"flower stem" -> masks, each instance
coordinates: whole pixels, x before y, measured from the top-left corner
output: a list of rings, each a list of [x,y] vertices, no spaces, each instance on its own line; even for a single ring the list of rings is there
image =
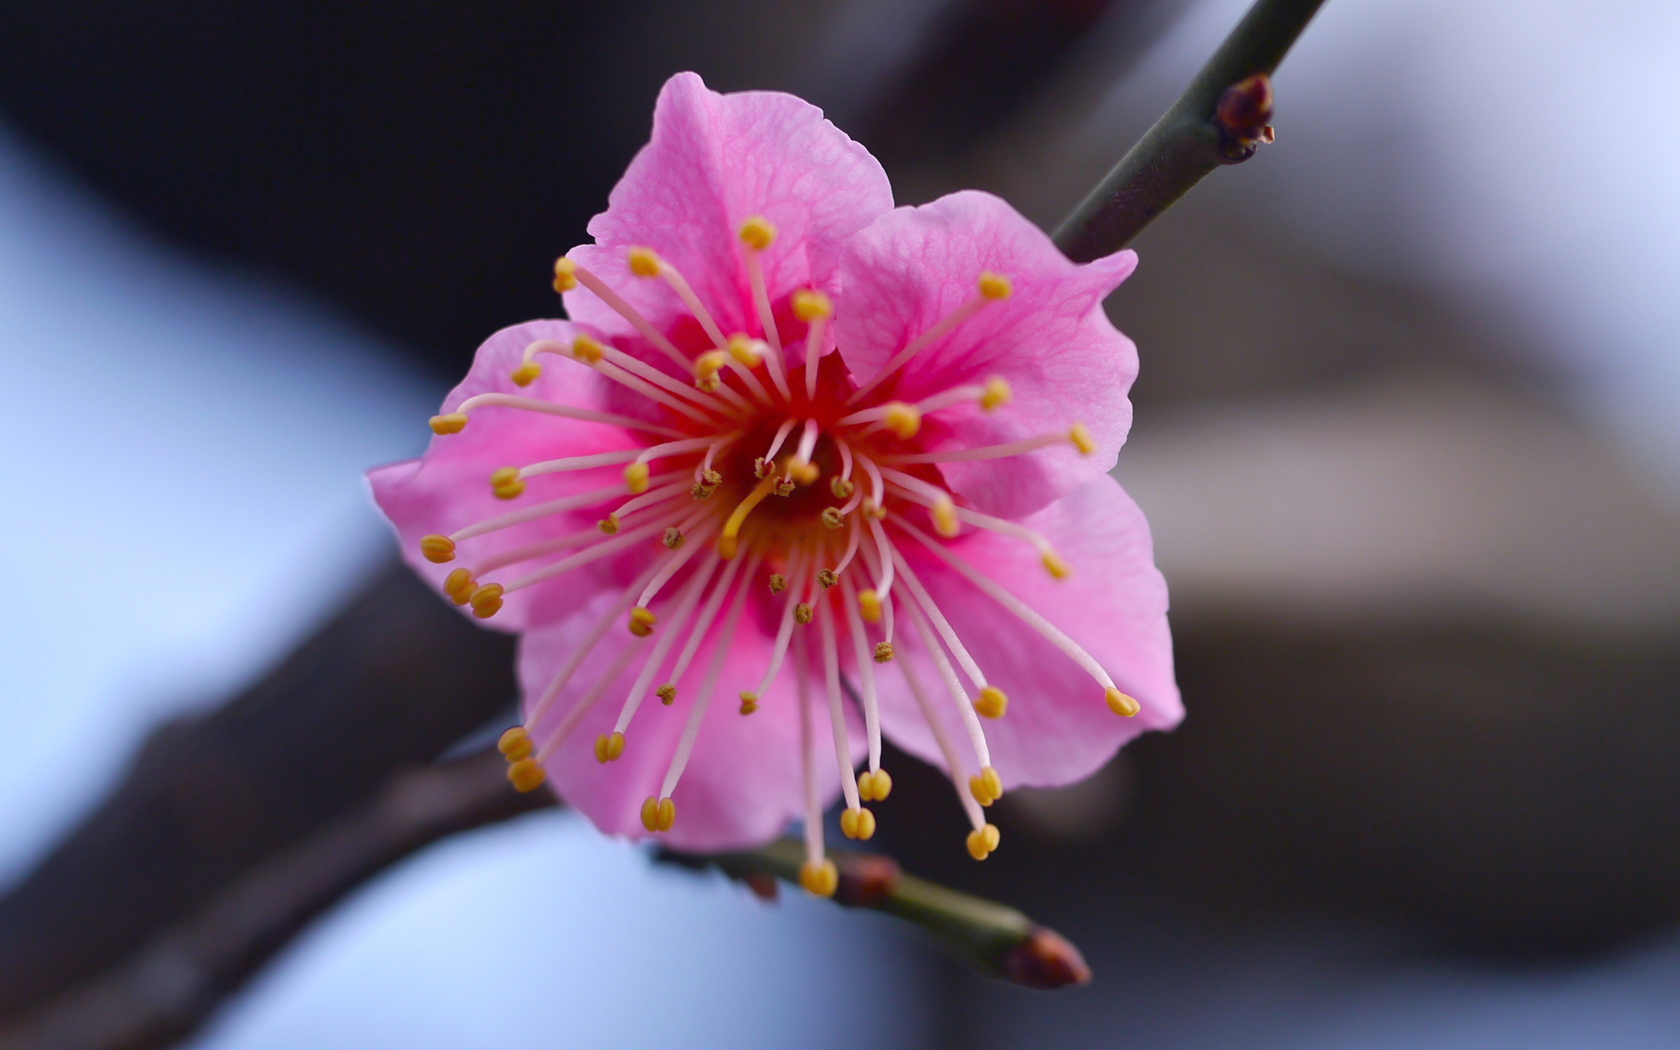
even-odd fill
[[[1038,925],[1016,910],[902,873],[894,861],[881,855],[844,851],[828,851],[841,876],[834,900],[842,906],[878,910],[925,929],[982,972],[1030,987],[1049,989],[1088,982],[1090,973],[1078,949],[1055,932]],[[792,838],[782,838],[753,851],[700,856],[663,851],[660,858],[690,868],[713,867],[762,891],[766,875],[796,885],[804,855],[802,843]]]
[[[1053,240],[1075,262],[1085,262],[1125,247],[1152,221],[1216,167],[1245,161],[1260,138],[1245,128],[1234,127],[1220,102],[1229,92],[1247,87],[1264,95],[1263,109],[1270,116],[1269,78],[1324,0],[1257,0],[1177,100],[1055,231]]]

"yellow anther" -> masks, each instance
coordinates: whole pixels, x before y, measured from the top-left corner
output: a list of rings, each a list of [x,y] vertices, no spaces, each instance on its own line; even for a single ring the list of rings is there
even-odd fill
[[[840,823],[843,834],[852,839],[867,840],[872,837],[876,829],[876,822],[872,813],[867,809],[860,807],[856,809],[846,809],[840,815]]]
[[[650,468],[646,463],[634,462],[625,467],[623,474],[627,489],[632,494],[640,494],[645,492],[649,486],[650,474]]]
[[[976,830],[970,832],[966,839],[966,847],[972,858],[978,861],[986,859],[990,852],[986,847],[983,832]]]
[[[878,521],[884,519],[886,515],[886,511],[883,506],[871,500],[867,500],[862,503],[862,510],[865,515]]]
[[[629,268],[633,274],[639,277],[657,277],[660,272],[660,261],[656,253],[651,249],[644,247],[633,247],[627,250]]]
[[[644,800],[641,809],[641,818],[645,829],[650,832],[662,832],[670,830],[674,822],[674,802],[669,798],[658,798],[650,796]]]
[[[723,350],[713,350],[702,354],[695,359],[694,367],[696,378],[700,380],[714,379],[727,362],[730,355]]]
[[[1045,549],[1041,555],[1041,561],[1044,567],[1051,577],[1057,580],[1067,579],[1071,572],[1069,565],[1054,550]]]
[[[768,582],[769,588],[772,594],[778,594],[787,588],[787,581],[785,577],[778,573],[772,573],[769,578]]]
[[[820,477],[820,470],[814,463],[800,460],[795,460],[788,465],[788,473],[799,485],[811,485]]]
[[[801,886],[814,896],[831,897],[838,889],[838,873],[836,865],[831,861],[825,859],[819,864],[804,863],[800,868],[799,879]]]
[[[749,715],[753,713],[758,709],[757,694],[749,691],[744,691],[739,694],[740,704],[739,713],[742,715]]]
[[[796,623],[800,625],[808,625],[811,621],[813,617],[813,611],[811,605],[800,601],[795,607],[793,617]]]
[[[1114,687],[1108,687],[1105,691],[1105,698],[1108,708],[1117,715],[1124,717],[1133,717],[1140,711],[1140,704],[1133,698]]]
[[[557,292],[564,293],[573,290],[577,285],[577,280],[575,274],[575,263],[565,256],[561,256],[555,261],[553,287]]]
[[[470,595],[469,602],[476,618],[487,619],[494,615],[503,605],[504,588],[500,584],[492,583],[474,588]]]
[[[662,541],[663,545],[668,549],[673,550],[680,548],[684,540],[682,532],[677,527],[668,527],[663,534]]]
[[[419,542],[419,549],[426,560],[435,564],[442,564],[450,562],[454,559],[456,547],[454,541],[445,536],[436,534],[430,534],[422,537]]]
[[[1069,439],[1082,455],[1089,455],[1096,451],[1097,446],[1086,427],[1081,423],[1075,422],[1069,430]]]
[[[989,853],[998,849],[1001,836],[998,828],[993,824],[987,823],[979,830]]]
[[[990,806],[1002,796],[1001,781],[994,767],[985,766],[980,773],[969,778],[969,785],[972,796],[983,806]]]
[[[958,535],[960,528],[960,523],[955,511],[954,503],[947,499],[938,503],[930,509],[930,515],[936,531],[945,538],[952,538]]]
[[[443,586],[444,591],[456,605],[465,605],[469,599],[472,591],[477,586],[468,568],[458,568],[451,571],[445,579]]]
[[[799,320],[807,323],[818,318],[826,318],[832,316],[832,302],[826,294],[815,290],[798,290],[791,295],[791,304],[794,315]]]
[[[739,363],[748,368],[756,366],[760,361],[760,355],[753,341],[744,334],[736,334],[729,337],[727,344],[728,353]]]
[[[728,559],[734,556],[738,547],[738,535],[741,527],[751,510],[767,496],[775,486],[775,474],[771,473],[764,476],[747,496],[734,509],[726,521],[717,541],[717,551],[721,557]]]
[[[513,762],[507,767],[506,774],[509,781],[518,793],[527,793],[541,786],[545,779],[544,771],[533,758],[525,757]]]
[[[669,706],[674,703],[677,691],[673,684],[667,683],[662,685],[656,690],[656,694],[659,698],[662,704]]]
[[[976,712],[983,717],[992,718],[999,718],[1003,716],[1006,710],[1008,701],[1006,695],[999,689],[993,686],[987,686],[980,691],[979,695],[973,702]]]
[[[985,299],[994,301],[1008,298],[1012,290],[1012,286],[1008,277],[989,271],[981,273],[978,282],[979,294]]]
[[[594,746],[594,753],[597,761],[603,764],[616,760],[621,756],[624,749],[625,739],[622,733],[616,732],[609,735],[605,734],[597,736]]]
[[[915,435],[919,430],[921,422],[921,412],[909,403],[894,401],[885,406],[882,423],[899,438],[907,440]]]
[[[639,637],[648,637],[653,631],[653,627],[656,622],[656,616],[648,609],[638,605],[630,611],[629,624],[629,630],[632,635]]]
[[[604,355],[605,348],[601,343],[586,335],[579,335],[574,340],[572,346],[572,355],[575,359],[587,364],[594,364],[600,361]]]
[[[885,799],[890,792],[892,784],[890,776],[883,769],[873,772],[866,771],[859,774],[857,779],[860,798],[864,801],[880,801]]]
[[[856,838],[856,815],[861,810],[846,809],[839,814],[839,822],[843,835],[849,839]]]
[[[761,456],[755,459],[754,464],[754,472],[755,478],[762,479],[772,472],[773,466],[770,460]]]
[[[985,382],[979,403],[983,410],[990,412],[1005,404],[1011,399],[1012,393],[1010,386],[1002,377],[993,376]]]
[[[832,569],[824,568],[817,573],[817,580],[822,587],[826,590],[834,586],[838,581],[838,577]]]
[[[430,428],[436,435],[444,435],[457,433],[464,429],[468,422],[468,416],[463,413],[449,413],[434,416],[430,418],[429,423]]]
[[[823,525],[830,529],[838,529],[842,527],[844,520],[839,508],[830,506],[824,509],[820,515]]]
[[[541,376],[541,365],[533,361],[528,361],[523,363],[510,374],[510,378],[517,386],[524,387],[529,385]]]
[[[522,725],[508,728],[499,738],[497,746],[499,751],[509,763],[516,762],[529,756],[532,751],[532,743],[526,729]]]
[[[518,467],[505,467],[495,470],[490,476],[490,485],[494,495],[502,499],[514,499],[525,491],[525,482],[520,476]]]
[[[851,496],[855,489],[855,485],[850,479],[836,475],[831,480],[830,486],[831,492],[836,498],[845,499]]]
[[[876,644],[874,652],[874,660],[878,663],[883,663],[890,662],[894,657],[894,652],[892,644],[888,642],[883,641]]]
[[[616,534],[619,530],[620,524],[616,514],[611,513],[606,517],[597,522],[597,529],[604,534],[609,535]]]
[[[877,592],[873,588],[860,591],[858,595],[859,610],[862,617],[867,623],[875,623],[880,621],[882,613],[882,606],[880,598]]]
[[[795,487],[794,481],[790,478],[777,479],[774,489],[775,494],[780,497],[786,497],[791,495]]]
[[[739,235],[742,242],[755,251],[764,251],[775,241],[776,229],[770,222],[761,216],[753,216],[744,221],[739,230]]]

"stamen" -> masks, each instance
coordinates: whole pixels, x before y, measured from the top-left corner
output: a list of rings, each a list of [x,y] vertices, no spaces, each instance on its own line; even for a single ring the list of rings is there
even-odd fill
[[[668,457],[705,448],[717,439],[710,436],[662,443],[651,447],[616,450],[587,456],[569,457],[537,463],[518,469],[517,477],[524,478],[542,474],[586,469],[629,462],[644,464],[654,459]],[[729,437],[733,439],[738,434],[732,433]]]
[[[795,317],[808,324],[804,364],[807,401],[815,402],[816,398],[820,356],[827,323],[832,314],[832,304],[827,295],[817,290],[801,290],[792,295],[791,304]]]
[[[484,393],[467,399],[457,409],[457,413],[465,414],[482,407],[504,407],[605,424],[667,436],[681,437],[682,433],[671,428],[616,414],[598,412],[555,403],[539,399],[501,393]]]
[[[842,576],[840,581],[842,604],[846,611],[848,629],[854,644],[854,658],[865,723],[868,754],[868,767],[871,773],[879,770],[881,747],[878,700],[869,643],[863,622],[857,608],[855,590],[849,578]]]
[[[788,594],[773,646],[770,662],[762,678],[751,692],[754,699],[763,695],[779,671],[793,636],[797,610],[807,589],[807,572],[809,565],[803,550],[795,549],[790,558],[788,576],[794,582]],[[808,560],[813,563],[816,558],[812,557]]]
[[[805,421],[801,439],[787,473],[801,484],[809,485],[817,480],[817,469],[811,460],[820,431],[817,419],[811,418]]]
[[[597,527],[527,544],[494,553],[474,563],[469,571],[474,578],[478,578],[491,571],[559,551],[585,546],[600,540],[600,533]]]
[[[511,592],[533,585],[605,557],[660,533],[667,524],[663,521],[657,520],[645,526],[619,534],[577,554],[531,573],[506,586],[506,591]]]
[[[815,744],[811,721],[808,692],[809,670],[804,637],[801,633],[797,647],[796,697],[800,720],[800,744],[803,767],[806,810],[804,825],[806,860],[800,871],[800,882],[807,891],[820,896],[831,896],[837,887],[837,871],[833,862],[827,860],[824,853],[822,816],[817,784],[814,749]]]
[[[939,642],[917,603],[913,601],[905,604],[922,647],[929,655],[955,704],[969,737],[979,765],[983,769],[992,767],[989,752],[982,726]]]
[[[631,606],[634,596],[659,569],[659,563],[655,562],[647,567],[639,578],[630,585],[575,648],[563,666],[539,696],[530,716],[526,720],[526,726],[535,728],[570,680],[611,626]]]
[[[1055,579],[1066,579],[1070,574],[1070,568],[1055,550],[1046,537],[1038,532],[1014,522],[984,514],[970,509],[952,505],[950,512],[958,519],[976,527],[1030,543],[1037,549],[1045,569]],[[924,505],[928,505],[917,493],[905,492],[907,498]]]
[[[480,521],[450,534],[449,538],[458,543],[467,539],[569,510],[598,504],[621,493],[621,486],[615,485],[572,496],[553,500]]]
[[[784,421],[778,429],[766,453],[762,458],[766,461],[774,460],[776,455],[796,424],[795,420],[790,418]]]
[[[853,518],[848,532],[847,544],[842,558],[833,571],[838,575],[843,575],[845,571],[857,553],[863,525],[858,519]]]
[[[662,797],[671,797],[691,755],[702,721],[716,690],[717,682],[731,647],[744,606],[748,588],[745,581],[751,578],[750,568],[734,597],[697,696],[668,768],[661,790]],[[703,610],[701,621],[697,622],[692,638],[703,638],[708,618]],[[717,592],[720,597],[727,592],[728,586],[722,583]],[[732,562],[730,570],[741,563]],[[686,663],[679,656],[679,664]],[[680,677],[680,673],[673,675],[673,679]]]
[[[846,403],[851,405],[859,402],[919,352],[973,316],[989,303],[1007,298],[1011,291],[1009,281],[1000,275],[983,272],[978,282],[977,296],[962,304],[909,343],[888,361],[879,372],[850,396]]]
[[[689,484],[686,478],[680,478],[675,481],[648,490],[627,501],[612,512],[612,516],[621,520],[648,506],[667,500],[674,500],[676,496],[688,489]],[[614,488],[613,493],[617,494],[623,490]]]
[[[732,560],[725,561],[725,571],[712,588],[698,616],[694,625],[667,678],[668,684],[679,681],[691,662],[743,564],[743,560]],[[743,580],[750,580],[753,572],[761,560],[761,556],[756,553],[745,561],[747,566]]]
[[[776,476],[769,472],[734,509],[727,520],[718,539],[718,553],[726,559],[734,557],[738,546],[738,535],[741,527],[751,510],[766,498],[776,485]]]
[[[587,288],[628,322],[650,342],[664,353],[686,373],[689,369],[691,362],[684,354],[625,300],[588,269],[573,262],[571,270],[576,280]]]
[[[898,665],[913,697],[946,763],[953,787],[964,811],[968,816],[974,830],[979,831],[986,823],[981,806],[964,787],[966,769],[959,751],[954,745],[942,722],[937,718],[931,703],[911,666],[912,661],[899,661]]]
[[[631,270],[639,276],[661,276],[679,297],[716,346],[720,348],[725,347],[725,339],[720,329],[679,270],[673,265],[647,248],[631,248]]]
[[[1012,457],[1071,440],[1064,434],[1046,434],[1014,442],[963,449],[884,456],[882,461],[898,465],[986,460]]]
[[[681,631],[704,592],[707,583],[721,561],[715,554],[707,558],[684,587],[677,600],[676,607],[669,615],[669,622],[654,645],[626,696],[614,729],[618,733],[625,733],[642,701],[650,688],[666,654],[681,635]]]
[[[683,543],[666,556],[667,563],[640,594],[637,605],[646,608],[658,592],[702,547],[700,543],[691,544]],[[680,533],[688,534],[695,522],[708,514],[704,508],[676,527]],[[710,531],[709,524],[696,531],[696,539],[704,540]]]
[[[854,770],[850,758],[849,743],[839,680],[839,663],[835,628],[829,603],[825,601],[818,605],[817,612],[836,759],[842,782],[842,789],[849,810],[858,810],[860,803]]]
[[[947,538],[955,537],[960,530],[958,512],[951,495],[947,491],[904,472],[883,466],[881,473],[893,482],[896,488],[910,499],[928,508],[936,531]]]
[[[598,370],[609,367],[615,367],[659,388],[673,396],[695,404],[720,415],[728,415],[726,406],[711,394],[684,383],[634,357],[616,348],[585,335],[578,335],[569,348],[555,341],[540,341],[527,348],[527,354],[548,353],[562,354],[583,362]],[[686,375],[692,366],[685,358],[682,363]],[[746,407],[744,402],[739,402],[739,407]]]
[[[766,220],[761,217],[754,217],[747,220],[740,229],[740,238],[748,249],[743,255],[756,310],[763,328],[765,338],[779,357],[782,346],[779,333],[776,327],[758,255],[772,244],[776,235],[775,228]],[[788,396],[787,390],[780,383],[784,397]]]
[[[751,348],[754,343],[742,334],[729,339],[727,352],[711,351],[696,362],[697,379],[709,371],[715,379],[716,369],[726,365],[743,380],[753,398],[764,406],[773,403],[769,393],[754,373],[753,366],[760,358]],[[701,367],[702,360],[706,364]]]
[[[1124,699],[1131,699],[1116,688],[1114,681],[1098,662],[1080,646],[1041,615],[994,581],[984,576],[963,560],[900,516],[894,515],[895,523],[946,563],[1036,631],[1093,677],[1106,691],[1112,690]],[[1125,713],[1111,703],[1117,714]],[[1131,706],[1121,703],[1119,707]]]
[[[603,674],[590,687],[541,744],[536,755],[537,763],[546,765],[558,748],[562,745],[614,682],[621,676],[625,669],[646,643],[640,639],[626,645]],[[609,738],[602,737],[597,740],[597,760],[610,762],[611,758],[603,756],[601,743]],[[537,724],[534,717],[528,724],[533,726]],[[617,747],[622,748],[622,736]]]
[[[928,616],[963,670],[977,690],[985,691],[989,684],[984,674],[963,645],[949,622],[915,574],[901,553],[894,549],[891,555],[914,600]]]

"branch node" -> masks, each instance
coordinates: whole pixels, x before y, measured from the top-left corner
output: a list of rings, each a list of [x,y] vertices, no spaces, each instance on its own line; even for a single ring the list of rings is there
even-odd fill
[[[1220,152],[1223,162],[1229,164],[1240,163],[1253,155],[1261,144],[1272,141],[1273,93],[1269,78],[1265,73],[1256,73],[1227,87],[1221,95],[1215,109],[1214,124],[1220,135]]]

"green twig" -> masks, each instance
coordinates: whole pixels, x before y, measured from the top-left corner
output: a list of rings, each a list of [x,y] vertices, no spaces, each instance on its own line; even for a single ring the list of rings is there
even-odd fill
[[[1084,262],[1121,249],[1161,213],[1216,167],[1245,161],[1260,141],[1269,141],[1270,93],[1269,78],[1324,0],[1257,0],[1174,104],[1055,231],[1054,241],[1073,261]]]
[[[839,886],[833,898],[843,906],[876,910],[923,928],[981,971],[1029,987],[1049,989],[1087,982],[1091,975],[1078,949],[1055,932],[1036,924],[1013,909],[903,874],[892,859],[874,854],[835,851],[828,853],[839,871]],[[664,852],[661,858],[690,868],[714,867],[766,896],[773,892],[772,878],[797,885],[804,852],[801,842],[786,837],[754,851],[705,856]]]

